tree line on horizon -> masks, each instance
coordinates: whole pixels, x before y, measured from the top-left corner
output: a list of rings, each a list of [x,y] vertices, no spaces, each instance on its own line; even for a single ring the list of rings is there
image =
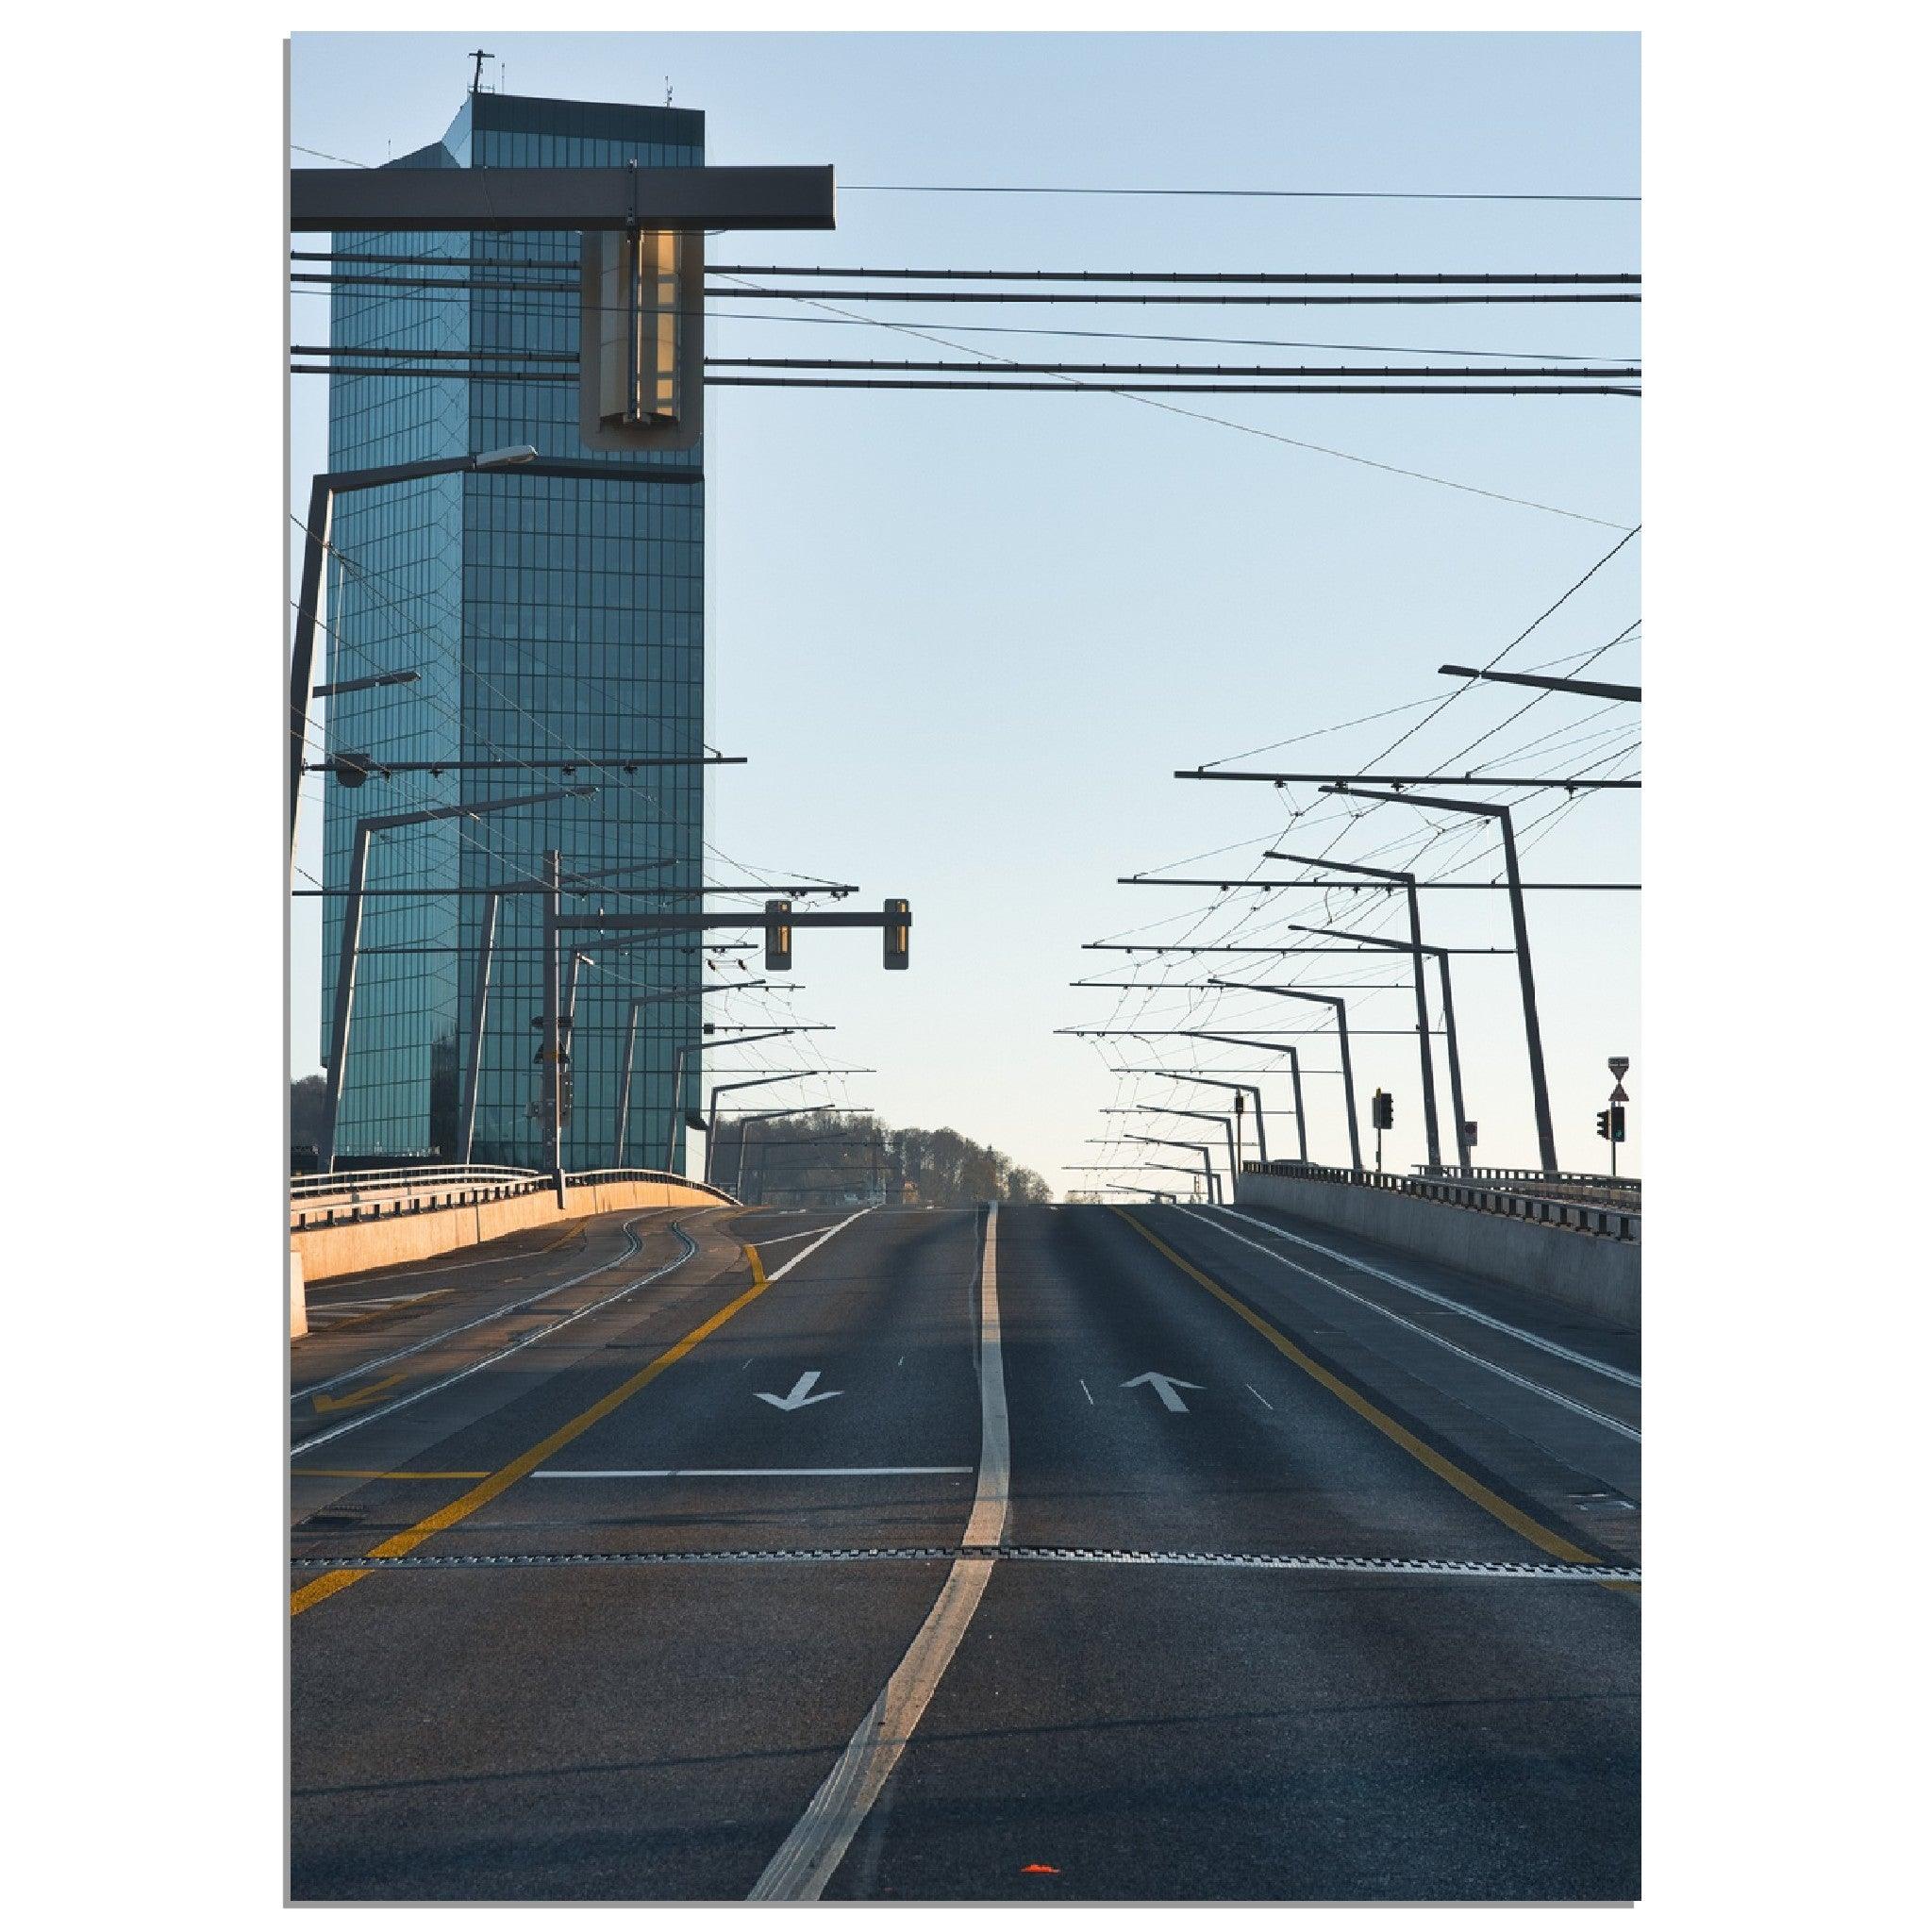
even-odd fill
[[[721,1118],[711,1171],[714,1181],[729,1189],[737,1181],[744,1198],[773,1205],[808,1207],[882,1197],[891,1202],[939,1207],[971,1206],[986,1200],[1016,1205],[1051,1202],[1054,1192],[1041,1176],[1000,1151],[952,1129],[894,1128],[864,1114],[828,1112],[749,1124]],[[325,1113],[325,1084],[319,1074],[291,1082],[291,1141],[296,1150],[311,1149],[320,1142]]]

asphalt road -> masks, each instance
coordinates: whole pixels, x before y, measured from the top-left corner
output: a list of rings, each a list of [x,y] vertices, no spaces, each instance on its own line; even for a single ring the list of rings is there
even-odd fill
[[[1639,1368],[1635,1337],[1273,1212],[1074,1207],[789,1214],[717,1211],[617,1217],[319,1289],[291,1368],[291,1886],[295,1900],[1625,1900],[1638,1896]]]

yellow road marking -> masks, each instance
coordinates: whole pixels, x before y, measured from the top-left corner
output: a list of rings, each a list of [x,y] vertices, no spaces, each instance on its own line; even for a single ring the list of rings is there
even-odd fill
[[[1538,1522],[1444,1457],[1380,1409],[1358,1391],[1315,1361],[1255,1310],[1183,1257],[1131,1214],[1116,1207],[1113,1210],[1175,1266],[1225,1305],[1289,1359],[1402,1449],[1482,1509],[1542,1551],[1569,1562],[1592,1566],[1601,1560]]]
[[[316,1393],[312,1399],[313,1409],[317,1414],[327,1413],[356,1407],[375,1400],[381,1393],[407,1377],[410,1372],[407,1370],[394,1373],[375,1382],[340,1397],[322,1392]]]
[[[566,1241],[574,1238],[587,1226],[587,1219],[581,1219],[566,1227],[557,1240],[535,1251],[536,1255],[547,1254],[563,1245]]]
[[[755,1246],[744,1248],[754,1280],[752,1286],[596,1403],[446,1506],[378,1545],[369,1556],[378,1558],[407,1556],[429,1538],[474,1514],[623,1405],[764,1292],[769,1284]],[[354,1567],[329,1571],[295,1591],[291,1598],[291,1615],[294,1617],[374,1573]]]
[[[489,1471],[434,1472],[313,1469],[298,1468],[290,1472],[293,1477],[324,1477],[372,1480],[421,1480],[425,1481],[477,1480],[489,1475]]]

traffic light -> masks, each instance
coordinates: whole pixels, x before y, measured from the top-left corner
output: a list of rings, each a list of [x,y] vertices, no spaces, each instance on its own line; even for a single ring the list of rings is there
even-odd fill
[[[888,970],[906,970],[909,964],[909,902],[903,898],[887,898],[884,903],[886,921],[884,927],[884,967]]]
[[[1614,1138],[1621,1139],[1621,1123],[1619,1132],[1613,1137],[1612,1130],[1612,1109],[1605,1109],[1598,1112],[1596,1118],[1596,1132],[1598,1137],[1609,1141]]]
[[[1608,1124],[1609,1131],[1607,1137],[1616,1142],[1623,1142],[1625,1139],[1625,1108],[1621,1105],[1612,1105],[1608,1110]]]
[[[1373,1124],[1378,1130],[1393,1128],[1393,1094],[1377,1089],[1373,1100]]]
[[[765,901],[765,967],[767,971],[789,972],[791,968],[791,903],[788,898]]]

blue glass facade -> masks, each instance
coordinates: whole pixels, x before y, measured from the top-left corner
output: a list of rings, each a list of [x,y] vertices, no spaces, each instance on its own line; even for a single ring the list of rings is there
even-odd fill
[[[516,362],[505,371],[570,372],[570,381],[338,373],[330,377],[330,469],[347,471],[534,443],[541,456],[596,464],[596,474],[549,477],[506,468],[340,494],[328,576],[328,677],[412,669],[419,680],[330,701],[328,748],[403,759],[504,759],[505,769],[396,777],[326,794],[326,884],[345,884],[356,818],[595,784],[594,796],[378,833],[371,845],[369,886],[412,888],[409,897],[373,894],[366,904],[338,1146],[342,1155],[456,1156],[484,899],[473,890],[538,880],[547,849],[606,894],[565,897],[566,910],[693,908],[702,870],[702,771],[696,767],[563,774],[537,760],[701,754],[703,731],[703,455],[593,453],[581,443],[571,365]],[[461,355],[473,366],[494,351],[576,351],[578,237],[567,233],[337,236],[334,287],[332,345]],[[691,938],[591,946],[577,977],[566,1167],[601,1167],[611,1160],[621,1060],[632,998],[669,993],[641,1009],[625,1159],[657,1167],[677,1128],[669,1088],[674,1050],[698,1039],[697,943]],[[686,110],[476,93],[441,142],[391,164],[418,167],[682,166],[703,163],[703,115]],[[500,902],[473,1158],[535,1166],[542,1158],[536,1022],[543,1011],[541,897],[514,892]],[[323,1029],[332,1009],[342,907],[325,900]],[[410,257],[408,263],[347,262],[348,255]]]

